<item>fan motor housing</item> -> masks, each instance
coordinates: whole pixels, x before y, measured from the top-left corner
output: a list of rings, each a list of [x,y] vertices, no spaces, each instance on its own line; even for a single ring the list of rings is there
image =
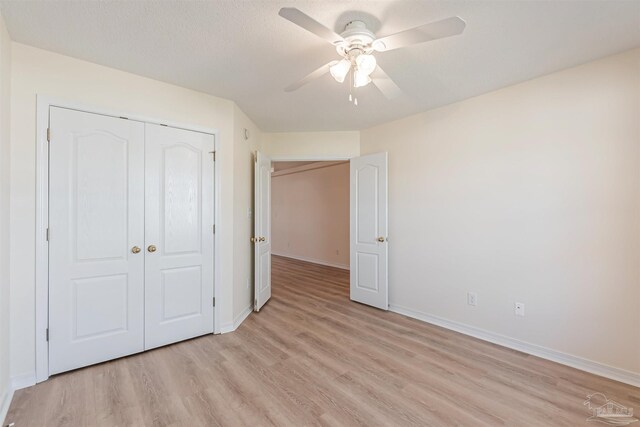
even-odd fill
[[[363,21],[355,20],[350,22],[345,26],[345,30],[340,35],[343,37],[344,41],[336,46],[337,52],[342,56],[348,56],[349,51],[353,49],[358,49],[362,51],[370,51],[372,42],[376,39],[374,33],[367,29],[366,25]]]

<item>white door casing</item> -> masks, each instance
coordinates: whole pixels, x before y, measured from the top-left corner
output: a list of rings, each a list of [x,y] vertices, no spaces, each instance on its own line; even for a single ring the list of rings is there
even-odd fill
[[[255,264],[254,269],[255,278],[254,283],[254,310],[258,312],[271,296],[271,173],[272,163],[270,158],[257,150],[255,157],[254,184],[254,236],[253,240],[254,248],[254,260]]]
[[[142,308],[144,303],[144,252],[133,253],[131,248],[144,246],[144,123],[55,107],[50,110],[51,127],[55,129],[50,142],[49,263],[49,325],[50,331],[49,354],[49,373],[53,374],[141,351],[144,347],[144,321]]]
[[[386,310],[388,309],[388,170],[387,153],[383,152],[354,158],[350,162],[350,296],[351,300]]]
[[[146,130],[145,154],[146,162],[146,190],[145,253],[146,257],[145,276],[145,350],[213,332],[214,261],[214,163],[212,153],[214,149],[214,139],[212,135],[153,124],[145,124]]]

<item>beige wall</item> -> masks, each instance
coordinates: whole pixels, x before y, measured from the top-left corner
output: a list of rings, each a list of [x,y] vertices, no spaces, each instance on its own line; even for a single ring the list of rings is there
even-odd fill
[[[272,252],[276,254],[343,268],[349,268],[349,163],[343,163],[337,165],[272,177]]]
[[[640,132],[640,51],[638,49],[363,131],[361,135],[361,153],[389,151],[390,197],[390,305],[419,313],[439,317],[635,373],[640,373]],[[526,303],[526,317],[514,317],[514,301]],[[478,307],[466,305],[466,291],[478,292]]]
[[[11,375],[19,382],[25,381],[34,373],[35,355],[34,255],[35,223],[35,170],[36,94],[68,100],[92,106],[175,122],[220,129],[220,139],[216,166],[221,168],[221,222],[217,228],[222,244],[220,251],[222,272],[221,295],[218,304],[220,324],[233,322],[233,290],[234,170],[234,103],[229,101],[131,74],[20,44],[12,43],[12,62],[11,175],[11,254],[11,337]]]
[[[327,160],[348,159],[359,155],[360,151],[360,131],[337,131],[335,132],[302,132],[280,133],[265,133],[263,137],[264,141],[264,149],[265,153],[275,159],[282,160]]]
[[[3,19],[0,14],[0,423],[2,423],[5,413],[8,408],[8,398],[10,394],[10,388],[9,325],[10,321],[9,306],[10,288],[9,271],[10,249],[9,238],[10,210],[9,206],[10,194],[9,184],[10,180],[10,134],[9,129],[10,121],[11,42],[5,27]]]

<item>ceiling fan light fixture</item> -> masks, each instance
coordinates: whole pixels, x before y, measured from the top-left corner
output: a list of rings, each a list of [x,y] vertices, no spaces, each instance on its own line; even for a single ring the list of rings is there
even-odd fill
[[[353,78],[353,86],[356,88],[362,87],[367,85],[368,84],[372,81],[368,74],[361,70],[358,69],[354,71]]]
[[[340,83],[344,82],[345,78],[349,71],[351,67],[351,62],[346,59],[343,59],[336,64],[330,67],[330,73],[335,80]]]
[[[362,54],[356,57],[356,62],[358,70],[367,74],[367,76],[371,74],[375,69],[377,65],[376,59],[373,55],[367,54]]]

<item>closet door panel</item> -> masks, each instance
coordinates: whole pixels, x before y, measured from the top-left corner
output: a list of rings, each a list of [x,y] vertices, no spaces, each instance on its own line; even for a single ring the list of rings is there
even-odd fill
[[[213,159],[210,153],[215,143],[212,135],[157,125],[146,124],[146,199],[146,219],[145,224],[146,246],[145,291],[145,348],[148,349],[213,332]]]
[[[141,351],[144,343],[144,253],[133,253],[131,248],[144,245],[144,123],[60,108],[52,107],[50,111],[51,141],[49,145],[50,154],[49,257],[49,285],[50,375]]]

